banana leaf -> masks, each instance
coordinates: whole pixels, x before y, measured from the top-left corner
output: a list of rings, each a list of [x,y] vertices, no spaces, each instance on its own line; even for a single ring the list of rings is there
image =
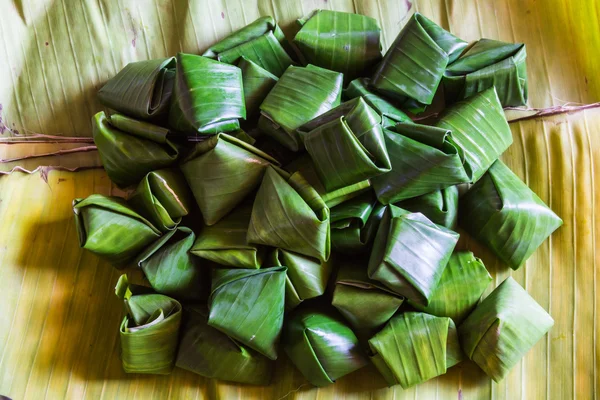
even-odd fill
[[[298,131],[306,149],[312,159],[317,173],[326,190],[331,191],[355,184],[383,173],[389,172],[391,168],[390,161],[384,140],[381,124],[381,118],[362,98],[358,97],[340,105],[298,128]]]
[[[373,87],[379,92],[393,98],[406,107],[420,111],[423,107],[431,104],[447,65],[455,60],[467,46],[467,42],[456,37],[419,13],[415,13],[404,27],[386,53],[371,79]]]
[[[150,172],[142,179],[138,185],[136,190],[129,199],[129,203],[141,214],[149,220],[158,228],[163,232],[175,229],[180,222],[182,217],[189,214],[193,200],[191,193],[180,171],[174,168],[168,168]]]
[[[176,62],[174,57],[156,59],[128,63],[117,75],[110,79],[106,83],[98,92],[98,98],[102,104],[121,113],[140,119],[149,119],[167,114],[174,83]]]
[[[385,141],[391,161],[392,171],[372,178],[371,183],[379,201],[383,204],[388,204],[419,196],[454,185],[470,181],[463,166],[461,149],[456,145],[451,131],[424,125],[399,123],[395,129],[397,133],[388,130],[384,130]]]
[[[390,204],[386,209],[380,224],[368,264],[368,277],[384,284],[393,291],[418,304],[428,305],[441,278],[446,265],[459,238],[458,234],[444,227],[435,224],[419,213],[411,213]]]
[[[252,211],[252,204],[240,206],[212,226],[207,226],[203,227],[191,250],[192,254],[225,266],[256,269],[261,267],[265,254],[265,247],[247,243],[246,238]]]
[[[174,163],[178,157],[179,151],[175,145],[168,138],[169,131],[164,128],[145,122],[135,120],[120,114],[114,114],[108,117],[102,111],[94,115],[92,122],[93,128],[93,137],[102,161],[103,166],[111,180],[120,187],[125,187],[140,182],[149,171],[167,167]]]
[[[296,131],[303,124],[326,112],[340,104],[343,81],[343,74],[318,67],[309,64],[307,67],[300,67],[290,66],[280,78],[261,105],[261,115],[258,126],[261,131],[277,140],[292,151],[299,151],[302,147],[301,139]]]
[[[122,275],[117,284],[115,292],[119,298],[123,299],[127,313],[123,319],[120,326],[121,356],[124,370],[128,373],[169,374],[173,367],[177,351],[178,340],[181,318],[181,303],[167,296],[159,294],[133,294],[129,287],[126,275]]]
[[[296,35],[293,42],[297,46],[308,63],[339,72],[344,73],[344,78],[348,81],[362,74],[377,63],[381,58],[381,45],[380,40],[381,30],[376,19],[364,15],[328,10],[316,10],[308,18],[296,20],[302,27]]]
[[[328,260],[330,253],[330,238],[329,209],[318,194],[299,173],[290,174],[280,169],[269,167],[266,172],[254,202],[251,219],[248,229],[247,242],[272,246],[298,253],[324,261]]]
[[[272,163],[278,165],[276,160],[254,147],[237,138],[222,133],[213,136],[197,144],[181,163],[180,167],[202,213],[205,224],[213,225],[232,210],[259,185],[266,169]]]
[[[522,181],[503,163],[498,159],[488,171],[461,199],[459,211],[459,223],[462,227],[479,241],[485,244],[497,256],[516,271],[552,233],[562,225],[563,221]]]
[[[444,226],[452,230],[456,230],[458,219],[459,191],[458,186],[449,186],[449,187],[422,195],[414,198],[404,200],[394,204],[399,207],[412,212],[420,212],[433,222],[439,225]]]
[[[476,182],[502,153],[513,143],[512,135],[494,87],[478,93],[467,99],[458,103],[444,111],[436,126],[451,131],[454,143],[461,148],[464,155],[464,168],[471,182]]]
[[[183,317],[180,342],[175,365],[180,368],[190,371],[205,377],[235,382],[258,385],[268,385],[271,380],[273,363],[264,356],[230,338],[218,330],[208,325],[209,310],[202,306],[192,306],[183,308]]]
[[[256,142],[256,139],[252,136],[243,130],[241,129],[231,135],[244,142],[253,146]]]
[[[256,115],[259,111],[260,105],[278,80],[279,78],[246,57],[242,57],[237,65],[241,70],[242,74],[244,97],[247,118]]]
[[[426,313],[442,317],[448,317],[458,324],[473,310],[478,303],[482,295],[489,285],[492,279],[482,261],[474,256],[472,252],[468,251],[462,251],[453,253],[448,262],[436,289],[434,291],[427,306],[423,306],[419,304],[411,304],[417,309]]]
[[[233,131],[239,129],[239,119],[246,116],[241,68],[204,57],[190,54],[178,53],[175,81],[175,86],[169,113],[169,123],[172,128],[178,131],[188,133],[197,133],[207,135],[223,132]]]
[[[283,339],[284,349],[291,361],[311,384],[321,387],[333,383],[340,378],[365,366],[368,362],[363,353],[355,334],[335,311],[319,307],[318,309],[304,308],[293,313],[286,322]]]
[[[527,104],[528,93],[525,43],[508,43],[487,39],[481,39],[472,46],[458,59],[447,68],[442,81],[443,83],[446,102],[452,102],[466,98],[491,87],[495,87],[502,106],[523,106]]]
[[[324,295],[332,268],[330,262],[322,262],[317,259],[309,257],[282,249],[274,249],[265,262],[265,266],[287,266],[285,300],[285,310],[290,311],[299,305],[305,300]]]
[[[177,228],[166,233],[137,257],[138,266],[142,269],[146,277],[155,291],[178,299],[196,300],[205,298],[205,283],[208,278],[208,270],[199,264],[196,258],[189,253],[195,239],[195,233],[190,229],[179,225]]]
[[[450,368],[455,365],[466,359],[466,356],[461,348],[458,330],[454,321],[451,319],[449,320],[448,333],[446,347],[446,367]]]
[[[482,370],[496,382],[500,382],[521,359],[550,329],[554,324],[553,318],[511,277],[507,277],[488,297],[484,299],[459,327],[459,336],[463,350],[469,359],[473,360]]]
[[[98,194],[93,194],[85,199],[73,199],[73,210],[80,246],[110,261],[118,267],[135,257],[145,248],[161,236],[161,232],[148,221],[128,205],[124,199],[116,197],[111,197]]]
[[[362,96],[366,103],[378,113],[382,118],[382,128],[392,128],[398,123],[411,123],[412,121],[410,117],[387,100],[375,93],[369,90],[370,80],[371,79],[363,77],[352,80],[349,84],[343,91],[344,98],[351,99]]]
[[[213,274],[211,294],[209,300],[209,307],[210,311],[208,324],[226,334],[235,340],[259,352],[272,360],[277,359],[277,348],[283,324],[284,311],[286,267],[274,267],[254,270],[248,269],[214,269]]]

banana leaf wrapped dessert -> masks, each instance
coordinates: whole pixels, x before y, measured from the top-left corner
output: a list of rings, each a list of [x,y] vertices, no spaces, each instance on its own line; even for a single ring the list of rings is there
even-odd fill
[[[255,350],[273,360],[277,358],[277,348],[283,324],[285,291],[286,267],[276,267],[257,269],[214,269],[209,306],[210,310],[208,324],[226,334],[238,342]]]
[[[180,368],[190,371],[205,377],[235,382],[258,385],[268,385],[271,381],[273,362],[259,353],[244,345],[232,339],[218,330],[208,325],[209,310],[202,306],[191,306],[183,308],[183,317],[180,342],[175,365]]]
[[[117,197],[111,197],[98,194],[93,194],[86,198],[73,200],[73,209],[80,246],[110,261],[119,267],[136,256],[161,236],[161,232],[147,220],[128,205],[124,199]]]
[[[472,360],[489,376],[496,382],[501,381],[508,373],[535,344],[550,330],[554,323],[551,317],[511,276],[504,281],[489,296],[484,299],[459,327],[459,336],[462,347],[467,357]]]
[[[331,384],[340,378],[365,366],[368,362],[359,345],[358,339],[352,330],[334,310],[303,308],[295,311],[286,322],[283,338],[284,350],[292,362],[311,384],[322,387]]]
[[[244,97],[247,118],[256,115],[259,111],[260,105],[273,87],[278,82],[278,77],[258,65],[245,57],[242,57],[237,65],[241,70],[242,74]]]
[[[259,130],[271,136],[292,151],[299,151],[302,147],[302,143],[296,129],[320,115],[339,105],[341,100],[341,95],[343,83],[343,74],[315,66],[309,64],[305,67],[290,66],[280,78],[261,105],[261,116],[258,123]]]
[[[308,63],[339,72],[344,73],[344,78],[348,81],[360,75],[378,62],[381,58],[381,45],[380,40],[381,30],[376,20],[370,17],[358,14],[327,10],[316,10],[306,18],[297,20],[301,28],[294,38],[294,42]]]
[[[268,167],[254,202],[247,238],[248,242],[276,247],[295,252],[324,261],[328,260],[330,253],[330,238],[329,209],[318,194],[299,173],[290,174],[278,168]]]
[[[466,42],[456,37],[419,13],[415,13],[404,27],[386,53],[371,79],[372,86],[378,91],[397,100],[404,106],[418,112],[431,103],[444,74],[447,65],[455,60],[467,46]]]
[[[140,61],[127,64],[119,73],[109,80],[98,92],[98,98],[102,104],[121,113],[140,119],[152,119],[167,114],[174,84],[176,62],[174,57]]]
[[[381,282],[393,291],[418,304],[428,305],[441,277],[459,237],[458,233],[433,223],[422,214],[418,213],[411,213],[390,204],[386,209],[379,227],[369,261],[368,268],[368,277]]]
[[[485,175],[462,197],[459,212],[459,224],[479,241],[485,244],[497,256],[515,270],[519,268],[531,255],[563,222],[530,188],[503,163],[499,160],[493,164]]]
[[[98,150],[103,166],[111,180],[120,187],[125,187],[138,183],[148,172],[170,166],[178,159],[179,151],[175,144],[170,141],[168,129],[142,121],[138,121],[123,115],[117,114],[106,116],[104,112],[99,112],[92,118],[93,132],[93,138]]]
[[[433,222],[450,229],[455,230],[458,222],[459,194],[458,186],[450,186],[443,189],[435,191],[416,197],[404,200],[394,204],[399,207],[412,212],[420,212]]]
[[[122,275],[119,280],[115,289],[116,295],[123,300],[127,314],[123,319],[120,326],[121,355],[123,368],[128,373],[169,374],[173,367],[175,360],[179,338],[179,332],[181,321],[181,303],[167,296],[160,294],[135,294],[133,288],[128,285],[127,275]]]
[[[175,130],[186,133],[196,133],[207,135],[224,132],[239,130],[239,118],[244,119],[246,116],[241,69],[236,66],[224,63],[205,57],[190,54],[178,53],[174,90],[169,111],[169,124]]]
[[[128,200],[140,214],[144,215],[149,220],[158,228],[163,232],[175,229],[180,222],[182,217],[189,214],[193,200],[191,193],[180,171],[173,168],[167,168],[150,172],[141,180],[132,196]]]
[[[201,211],[205,224],[213,225],[226,215],[239,204],[260,184],[267,167],[272,164],[278,165],[277,161],[263,152],[239,139],[229,135],[221,133],[208,138],[201,142],[196,144],[189,154],[183,160],[180,167],[187,182]]]
[[[487,39],[480,39],[454,62],[447,67],[442,81],[447,102],[464,99],[491,87],[495,87],[502,106],[523,106],[527,104],[528,93],[525,43],[508,43]]]
[[[340,105],[298,128],[298,132],[308,153],[311,157],[317,173],[326,190],[331,191],[355,184],[373,177],[390,171],[391,167],[381,125],[381,118],[362,98],[358,97]]]

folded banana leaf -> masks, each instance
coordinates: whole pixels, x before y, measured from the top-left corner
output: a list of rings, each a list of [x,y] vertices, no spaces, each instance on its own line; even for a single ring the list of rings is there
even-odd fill
[[[183,317],[180,342],[176,360],[176,366],[208,378],[258,385],[268,385],[271,380],[273,363],[268,359],[252,349],[237,342],[218,330],[208,325],[209,310],[202,306],[191,306],[183,308]]]
[[[419,196],[454,185],[469,181],[469,177],[465,172],[463,165],[461,149],[456,145],[451,131],[424,125],[399,123],[395,128],[396,132],[384,130],[384,136],[392,168],[390,172],[372,178],[371,183],[379,201],[384,204],[388,204]]]
[[[384,328],[369,340],[370,349],[373,354],[371,360],[390,386],[399,384],[405,389],[446,373],[446,369],[458,361],[454,339],[452,342],[452,352],[448,351],[448,340],[451,319],[417,312],[406,312],[392,318]]]
[[[454,321],[451,319],[449,320],[448,333],[446,347],[446,367],[450,368],[455,365],[466,359],[466,356],[461,348],[458,330]]]
[[[352,80],[349,84],[343,91],[343,96],[347,99],[351,99],[362,96],[368,105],[375,110],[382,118],[382,128],[392,128],[398,123],[411,123],[412,121],[410,117],[384,98],[369,90],[370,79],[365,77]]]
[[[260,130],[277,140],[292,151],[299,151],[302,147],[301,139],[296,131],[298,127],[335,107],[340,104],[343,81],[343,74],[308,64],[308,67],[300,67],[290,66],[281,77],[260,106],[261,114],[258,125]]]
[[[242,141],[251,145],[253,145],[256,143],[256,139],[252,136],[243,130],[241,129],[231,135],[238,139]]]
[[[212,134],[231,131],[239,129],[239,119],[246,116],[241,68],[204,57],[190,54],[178,53],[175,81],[175,86],[169,113],[169,123],[172,128],[178,131],[188,133]]]
[[[355,184],[373,177],[390,171],[391,167],[383,135],[383,130],[381,126],[381,117],[368,105],[361,96],[340,105],[298,128],[298,132],[308,153],[311,157],[317,173],[326,190],[331,191]]]
[[[210,311],[208,324],[226,334],[237,341],[259,352],[272,360],[277,359],[277,348],[283,324],[285,292],[286,267],[274,267],[254,270],[248,269],[214,269],[213,274],[211,294],[209,300]]]
[[[297,20],[301,27],[294,39],[294,43],[299,49],[308,63],[343,73],[344,78],[348,81],[362,74],[381,59],[381,45],[380,40],[381,30],[376,20],[363,15],[329,10],[316,10],[307,18]]]
[[[423,306],[419,304],[412,304],[415,308],[426,313],[442,317],[448,317],[458,324],[474,309],[492,279],[482,261],[474,256],[472,252],[468,251],[461,251],[453,253],[448,262],[436,289],[434,291],[427,306]]]
[[[365,366],[368,362],[359,345],[356,335],[337,313],[333,310],[324,309],[320,308],[316,309],[305,308],[294,312],[285,325],[283,342],[285,352],[293,363],[311,384],[322,387],[333,383],[340,378]]]
[[[222,62],[232,64],[237,62],[242,56],[252,61],[262,68],[279,77],[283,74],[287,67],[294,63],[286,51],[286,39],[282,31],[271,16],[266,16],[258,19],[252,23],[226,37],[206,50],[203,56],[211,58],[215,58]]]
[[[246,57],[242,57],[237,65],[241,70],[242,74],[244,97],[247,118],[256,115],[259,111],[260,105],[278,80],[279,78]]]
[[[489,376],[496,382],[501,381],[508,373],[535,344],[550,330],[554,323],[551,317],[511,276],[504,280],[488,297],[484,299],[459,327],[459,336],[462,347],[468,358],[472,360]]]
[[[417,111],[431,104],[447,65],[455,60],[467,46],[467,42],[456,37],[419,13],[415,13],[404,27],[386,53],[381,63],[372,77],[372,85],[376,90],[397,100],[404,106]]]
[[[508,43],[487,39],[481,39],[472,46],[459,58],[447,68],[442,81],[447,102],[464,99],[491,87],[495,87],[502,106],[526,106],[528,93],[525,43]]]
[[[179,150],[168,138],[169,131],[165,128],[145,122],[135,120],[120,114],[114,114],[108,117],[103,112],[99,112],[92,118],[93,132],[93,138],[101,158],[103,166],[111,180],[120,187],[125,187],[139,182],[150,171],[167,167],[175,162],[179,154]]]
[[[167,114],[174,83],[176,62],[174,57],[165,58],[141,61],[129,63],[116,75],[110,79],[106,83],[98,92],[98,98],[102,104],[121,113],[140,119],[148,119]]]
[[[466,99],[445,110],[435,126],[452,131],[453,142],[461,148],[464,155],[464,168],[471,182],[476,182],[487,170],[492,164],[512,143],[512,134],[494,87],[485,90]]]
[[[136,190],[128,201],[138,212],[144,216],[163,232],[175,229],[180,222],[182,217],[189,213],[193,202],[191,193],[184,178],[179,170],[174,168],[169,168],[149,172],[140,182]]]
[[[333,250],[347,254],[351,254],[365,252],[369,250],[374,239],[381,219],[386,207],[379,203],[372,192],[368,191],[331,209],[330,221],[331,229],[331,240]]]
[[[189,252],[195,240],[195,233],[187,227],[180,226],[175,229],[166,233],[137,257],[138,266],[142,269],[146,277],[155,291],[179,299],[197,300],[205,298],[205,283],[208,278],[208,269],[204,268]]]
[[[318,194],[299,173],[290,174],[278,168],[268,167],[255,199],[247,237],[248,242],[276,247],[298,253],[324,261],[328,260],[330,253],[330,238],[329,209]]]
[[[181,163],[180,167],[202,213],[204,221],[207,225],[213,225],[237,206],[249,194],[259,185],[266,169],[272,163],[278,165],[276,160],[254,147],[237,138],[222,133],[211,137],[197,144]]]
[[[317,259],[309,257],[282,249],[274,249],[269,255],[265,262],[265,266],[283,266],[287,267],[285,298],[285,307],[286,311],[292,310],[299,305],[305,300],[324,295],[332,269],[330,262],[322,262]]]
[[[444,226],[449,229],[456,230],[458,219],[459,190],[457,186],[449,186],[449,187],[399,202],[394,205],[412,212],[419,212],[423,214],[434,223]]]
[[[120,326],[121,355],[123,368],[128,373],[169,374],[173,367],[177,351],[181,318],[181,306],[179,302],[167,296],[159,294],[133,294],[129,286],[126,275],[122,275],[116,285],[115,292],[119,298],[123,299],[127,313]]]
[[[368,277],[381,282],[393,291],[418,304],[428,305],[431,298],[441,278],[446,265],[459,238],[459,234],[432,222],[421,213],[412,213],[392,205],[386,208],[377,233],[368,266]]]
[[[136,256],[145,248],[161,236],[161,232],[148,221],[128,205],[124,199],[116,197],[111,197],[98,194],[93,194],[85,199],[73,199],[73,209],[80,247],[84,248],[109,260],[118,267]]]
[[[252,211],[252,204],[246,204],[238,207],[214,225],[203,227],[190,252],[195,255],[212,261],[222,265],[240,268],[249,268],[256,269],[261,267],[265,254],[265,249],[264,247],[251,244],[246,241],[247,233]]]
[[[459,214],[459,224],[469,233],[489,248],[502,260],[515,270],[519,268],[531,255],[563,222],[540,198],[503,163],[498,159],[488,171],[461,199]]]

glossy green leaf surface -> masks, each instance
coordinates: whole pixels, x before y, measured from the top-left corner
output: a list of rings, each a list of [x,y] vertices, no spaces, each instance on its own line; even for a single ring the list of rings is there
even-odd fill
[[[457,186],[449,186],[449,187],[422,195],[414,198],[404,200],[394,204],[399,207],[412,212],[420,212],[433,222],[437,224],[453,230],[456,228],[458,221],[459,195],[459,190]]]
[[[246,112],[248,117],[254,116],[258,114],[260,105],[278,80],[277,76],[274,75],[246,57],[242,57],[237,65],[241,70],[242,74],[244,97]]]

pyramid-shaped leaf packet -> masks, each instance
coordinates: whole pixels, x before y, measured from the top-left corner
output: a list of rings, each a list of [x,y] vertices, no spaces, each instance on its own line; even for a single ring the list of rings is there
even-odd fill
[[[461,199],[459,214],[459,224],[478,240],[486,245],[496,255],[513,269],[518,269],[531,255],[563,222],[530,188],[503,163],[497,160],[488,171]]]
[[[235,382],[259,385],[268,385],[271,381],[273,362],[252,349],[237,342],[218,330],[208,325],[208,310],[201,306],[191,306],[183,308],[183,320],[181,328],[181,337],[175,365],[180,368],[190,371],[205,377]]]
[[[398,100],[405,106],[417,109],[431,104],[447,65],[456,59],[467,45],[465,41],[459,39],[419,13],[415,13],[404,27],[386,53],[383,60],[380,64],[372,77],[372,85],[378,91]]]
[[[392,205],[387,207],[379,227],[371,254],[368,267],[368,277],[379,281],[395,292],[418,304],[427,305],[436,288],[459,237],[457,233],[436,224],[427,219],[422,213],[411,213]]]
[[[508,43],[487,39],[481,39],[472,46],[459,58],[446,69],[443,80],[446,101],[454,101],[466,98],[491,87],[495,87],[501,103],[504,107],[511,106],[524,106],[527,102],[528,93],[525,43]]]
[[[358,14],[327,10],[316,10],[307,18],[297,20],[301,27],[294,39],[294,43],[299,49],[308,63],[342,73],[347,81],[355,78],[374,65],[381,59],[381,47],[380,40],[381,30],[376,20],[370,17]]]
[[[211,137],[197,144],[181,163],[180,167],[202,213],[204,221],[207,225],[213,225],[226,215],[260,184],[267,166],[274,164],[278,164],[276,160],[254,147],[237,138],[222,133]]]
[[[423,214],[434,223],[444,226],[450,229],[455,230],[458,220],[459,191],[457,186],[449,186],[449,187],[412,198],[393,204],[399,207],[412,212],[419,212]]]
[[[311,384],[322,387],[331,384],[340,378],[365,366],[368,362],[359,345],[356,335],[337,313],[333,310],[304,308],[293,313],[286,322],[283,341],[285,352],[293,363]]]
[[[246,117],[241,69],[236,66],[227,64],[204,57],[190,54],[178,53],[174,92],[172,98],[169,114],[169,123],[172,128],[181,132],[207,134],[232,131],[239,129],[239,123],[238,119]]]
[[[309,64],[305,67],[290,66],[283,74],[260,106],[261,114],[259,121],[259,129],[272,137],[291,150],[298,151],[303,147],[296,129],[305,123],[326,112],[340,104],[343,81],[343,74],[314,66]]]
[[[246,239],[252,211],[252,204],[245,204],[237,207],[237,208],[214,225],[203,227],[190,252],[195,255],[212,261],[222,265],[240,268],[251,268],[256,269],[261,267],[265,254],[265,249],[261,246],[249,243]]]
[[[174,83],[176,62],[174,57],[133,62],[126,65],[119,73],[109,80],[98,92],[98,97],[101,103],[107,107],[135,118],[148,119],[167,114]]]
[[[163,232],[174,229],[180,222],[182,217],[189,214],[193,200],[191,193],[184,178],[179,170],[172,168],[168,168],[150,172],[141,180],[129,201],[136,209],[139,212],[147,218],[158,228]]]
[[[508,373],[535,344],[550,330],[554,323],[551,317],[512,277],[508,277],[505,281],[496,288],[488,297],[484,299],[459,327],[459,336],[463,350],[469,359],[473,360],[482,370],[496,382],[501,381]]]
[[[450,318],[458,324],[473,310],[479,301],[483,293],[489,285],[492,280],[482,261],[474,256],[472,252],[468,251],[461,251],[453,253],[449,260],[440,280],[430,299],[428,306],[423,306],[419,304],[413,304],[415,308],[432,315]]]
[[[152,243],[161,236],[161,232],[157,229],[147,220],[130,207],[122,198],[105,196],[98,194],[93,194],[85,199],[73,199],[73,209],[80,246],[92,252],[109,260],[118,267],[138,255],[144,248]]]
[[[374,177],[371,182],[379,201],[384,204],[388,204],[415,197],[450,186],[469,181],[469,177],[465,172],[463,165],[461,149],[455,144],[452,132],[448,130],[419,124],[401,124],[396,125],[396,133],[388,130],[384,130],[385,139],[392,168],[390,172]]]
[[[114,114],[108,117],[102,112],[98,112],[92,119],[94,141],[98,149],[103,166],[111,180],[120,187],[124,187],[138,183],[150,171],[167,167],[175,162],[179,154],[178,148],[168,139],[169,130],[146,122],[135,120],[120,114]]]
[[[179,302],[167,296],[160,294],[138,294],[132,293],[132,289],[128,283],[126,275],[122,275],[119,280],[115,289],[117,296],[124,300],[125,307],[127,314],[123,319],[120,326],[121,356],[124,371],[128,373],[169,374],[172,370],[175,360],[179,338],[179,332],[181,320],[181,306]]]
[[[435,126],[451,131],[454,143],[461,149],[464,155],[464,168],[471,182],[476,182],[498,158],[512,143],[512,134],[494,87],[483,91],[445,110]]]
[[[342,188],[390,171],[391,167],[383,135],[383,130],[381,126],[381,117],[366,103],[361,96],[342,104],[298,128],[299,133],[306,149],[313,161],[317,173],[326,190],[331,191]]]
[[[330,253],[330,238],[329,209],[318,194],[299,173],[289,174],[282,170],[274,167],[268,167],[255,199],[247,237],[248,242],[276,247],[295,252],[324,261],[328,260]]]
[[[326,290],[332,267],[330,262],[321,262],[320,260],[282,249],[274,249],[269,255],[264,265],[273,266],[283,266],[287,267],[285,300],[285,309],[288,311],[298,306],[305,300],[317,297],[323,295]]]
[[[214,269],[211,293],[209,300],[209,325],[223,332],[240,343],[253,349],[273,360],[277,358],[277,348],[283,324],[285,292],[286,267],[274,267],[255,270],[249,269]]]
[[[237,66],[241,69],[242,73],[244,96],[245,105],[247,117],[255,116],[259,111],[260,104],[261,104],[278,80],[277,76],[274,75],[249,59],[242,57]]]

